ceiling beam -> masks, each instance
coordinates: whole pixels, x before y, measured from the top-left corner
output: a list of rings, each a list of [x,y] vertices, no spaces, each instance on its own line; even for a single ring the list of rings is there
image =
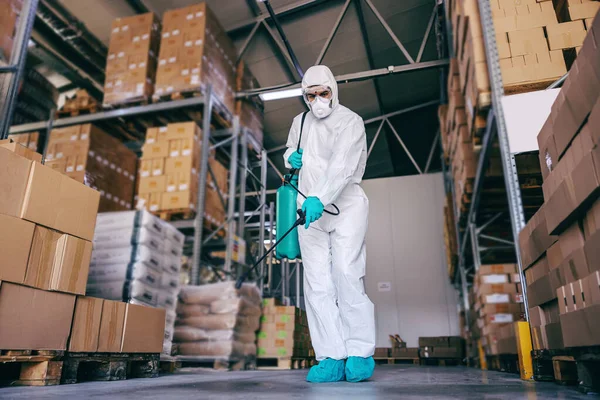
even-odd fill
[[[288,16],[324,3],[331,3],[335,0],[301,0],[276,9],[273,11],[277,17],[281,17]],[[246,20],[226,28],[227,33],[231,34],[237,31],[251,28],[258,22],[267,21],[271,20],[271,16],[267,14],[263,14],[254,18]]]
[[[320,65],[326,53],[329,48],[334,37],[337,32],[346,13],[352,0],[346,0],[342,10],[337,19],[323,47],[314,65]]]
[[[138,14],[142,14],[150,12],[150,11],[147,6],[146,6],[142,0],[125,0],[126,3]]]
[[[289,56],[292,62],[294,67],[300,78],[303,78],[304,72],[300,65],[298,60],[288,40],[276,14],[271,5],[269,0],[262,0],[262,1],[266,8],[283,42]],[[267,25],[266,21],[264,25]]]

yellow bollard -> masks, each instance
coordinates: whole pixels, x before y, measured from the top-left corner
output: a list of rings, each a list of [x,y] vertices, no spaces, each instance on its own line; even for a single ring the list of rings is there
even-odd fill
[[[479,339],[477,343],[478,343],[478,352],[480,361],[480,365],[482,370],[488,370],[486,354],[481,343],[481,339]]]
[[[524,321],[515,322],[515,331],[516,335],[520,372],[521,380],[531,380],[533,376],[533,366],[531,352],[532,354],[532,343],[529,323]]]

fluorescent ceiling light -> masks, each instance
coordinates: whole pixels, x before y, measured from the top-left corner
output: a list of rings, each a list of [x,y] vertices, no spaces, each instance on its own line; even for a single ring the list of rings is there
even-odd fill
[[[264,101],[268,101],[281,99],[295,97],[302,96],[302,91],[299,87],[295,89],[291,89],[279,91],[269,92],[258,95]]]

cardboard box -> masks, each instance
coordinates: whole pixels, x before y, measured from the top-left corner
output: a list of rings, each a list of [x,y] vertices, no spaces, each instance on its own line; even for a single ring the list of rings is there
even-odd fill
[[[75,302],[75,296],[56,292],[50,292],[6,282],[0,282],[0,336],[0,348],[18,350],[66,350],[73,314]]]
[[[154,159],[152,160],[151,173],[152,176],[159,176],[164,174],[164,170],[165,160],[164,158],[157,158],[159,159]]]
[[[530,54],[545,53],[549,51],[548,44],[542,27],[537,28],[508,32],[508,37],[511,57],[523,56]]]
[[[162,192],[166,191],[166,175],[160,176],[144,177],[139,179],[138,194],[144,194]]]
[[[598,322],[598,315],[600,315],[600,305],[593,305],[586,308],[560,315],[562,332],[565,347],[571,347],[594,346],[600,344],[600,325]]]
[[[16,283],[24,283],[35,225],[27,221],[2,214],[0,214],[0,237],[2,237],[2,241],[0,241],[0,281],[8,281]]]
[[[600,230],[600,198],[594,202],[584,217],[583,222],[583,226],[584,236],[587,241],[594,233]]]
[[[546,29],[550,50],[559,50],[572,48],[582,46],[585,37],[587,33],[584,26],[583,21],[573,21],[569,22],[547,26]]]
[[[145,160],[158,159],[165,158],[169,156],[169,142],[157,142],[155,143],[147,143],[143,145],[142,150],[142,159]]]
[[[98,348],[102,312],[104,300],[90,297],[78,296],[75,303],[75,309],[69,342],[68,350],[72,352],[96,352]]]
[[[549,273],[550,269],[547,257],[544,256],[538,260],[525,271],[525,277],[528,284],[529,285],[540,279],[545,276]]]
[[[501,294],[512,294],[517,293],[517,284],[506,283],[508,284],[482,284],[478,286],[477,292],[479,295],[496,294],[500,293]]]
[[[547,227],[546,214],[547,205],[543,204],[536,214],[530,219],[524,229],[519,234],[519,244],[521,252],[521,258],[524,269],[532,264],[543,255],[546,251],[559,237],[550,234]]]
[[[180,157],[170,157],[166,159],[165,168],[165,174],[169,175],[178,174],[189,174],[193,173],[196,169],[198,165],[197,158],[192,156],[182,156]]]
[[[27,147],[16,142],[11,139],[4,140],[0,140],[0,146],[9,150],[19,155],[32,161],[40,162],[41,164],[42,159],[42,155],[32,150]]]
[[[0,193],[3,193],[0,197],[0,213],[16,217],[20,217],[23,203],[25,199],[27,184],[32,162],[20,156],[5,148],[0,148],[0,175],[3,179],[0,179]]]
[[[589,305],[600,304],[600,271],[595,271],[586,277],[582,279],[584,287],[584,290],[587,296],[586,299],[586,304]]]
[[[85,290],[92,251],[92,243],[87,241],[40,226],[36,226],[33,236],[25,280],[25,284],[46,290],[59,291],[76,294],[85,294]]]
[[[123,339],[121,349],[122,352],[131,353],[161,353],[165,328],[165,320],[166,310],[148,307],[131,304],[127,304],[125,319],[123,330]]]
[[[200,139],[202,131],[196,122],[183,122],[181,123],[174,123],[168,124],[165,139],[168,140],[196,139]]]
[[[182,191],[166,193],[162,193],[161,196],[160,205],[159,210],[183,209],[187,209],[194,210],[196,206],[195,201],[193,201],[195,193],[189,191]]]
[[[582,20],[590,18],[594,18],[600,8],[600,4],[596,1],[587,1],[580,4],[569,4],[568,8],[570,17],[572,21],[578,20]]]
[[[99,333],[98,352],[121,352],[123,335],[123,330],[127,303],[109,300],[104,300],[103,303],[101,320]]]
[[[503,274],[511,274],[517,271],[517,264],[484,264],[480,266],[480,267],[477,273],[480,275]]]

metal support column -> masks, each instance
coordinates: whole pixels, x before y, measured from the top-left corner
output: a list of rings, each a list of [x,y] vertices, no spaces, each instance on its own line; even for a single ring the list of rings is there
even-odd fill
[[[205,197],[208,169],[208,160],[210,152],[210,128],[212,112],[213,98],[211,85],[207,85],[203,115],[201,154],[200,167],[198,179],[198,194],[196,210],[196,216],[194,222],[194,234],[193,255],[191,273],[191,285],[199,285],[203,233],[204,214],[205,204]]]
[[[20,16],[19,15],[8,71],[4,73],[0,74],[0,139],[7,139],[16,103],[18,90],[25,66],[28,46],[36,15],[38,0],[24,0]]]
[[[240,238],[244,239],[245,221],[245,215],[244,217],[246,202],[246,182],[248,171],[248,145],[247,132],[244,128],[241,131],[241,160],[240,171],[241,169],[240,178],[240,200],[238,213],[239,216],[237,229],[238,231],[237,233]]]
[[[267,155],[266,150],[262,150],[260,163],[261,165],[261,176],[260,205],[261,203],[260,218],[259,243],[258,250],[259,248],[259,257],[263,258],[265,251],[264,241],[265,239],[265,231],[266,207],[266,196],[267,174]],[[265,264],[263,259],[260,266],[258,286],[262,294],[264,287],[264,280]]]
[[[233,140],[231,150],[231,154],[229,172],[229,185],[227,209],[227,215],[226,219],[227,223],[227,231],[226,235],[227,239],[226,248],[226,256],[224,268],[226,272],[231,272],[233,244],[235,224],[235,220],[234,216],[235,210],[236,191],[238,164],[238,155],[240,130],[239,117],[235,116],[233,122]]]
[[[498,140],[500,147],[505,183],[507,191],[512,230],[518,264],[519,273],[522,284],[523,298],[526,320],[529,321],[529,311],[527,293],[527,287],[522,265],[518,240],[519,233],[525,226],[525,218],[518,177],[514,157],[511,155],[506,125],[503,112],[502,101],[504,90],[500,68],[494,27],[492,17],[491,6],[489,0],[478,0],[484,36],[485,45],[492,95],[492,105],[496,118]]]

